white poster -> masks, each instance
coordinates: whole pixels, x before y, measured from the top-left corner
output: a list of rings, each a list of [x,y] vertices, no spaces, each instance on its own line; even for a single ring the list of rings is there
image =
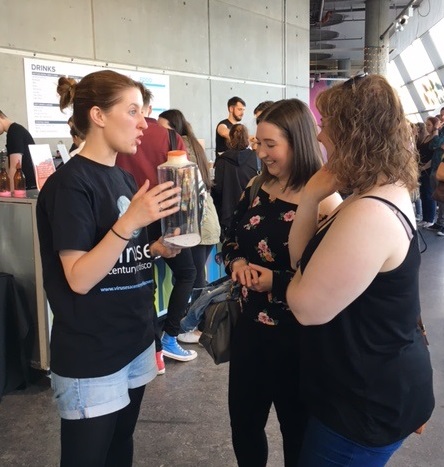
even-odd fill
[[[63,76],[72,77],[77,80],[90,73],[104,68],[96,66],[54,61],[24,58],[24,66],[28,123],[28,129],[34,138],[70,138],[70,131],[67,121],[72,112],[67,109],[62,113],[59,108],[59,102],[56,89],[59,77]],[[110,68],[135,80],[141,82],[152,91],[154,97],[152,102],[153,110],[152,117],[157,118],[158,114],[170,107],[169,76],[160,74],[148,73],[135,70],[126,70],[115,68]]]

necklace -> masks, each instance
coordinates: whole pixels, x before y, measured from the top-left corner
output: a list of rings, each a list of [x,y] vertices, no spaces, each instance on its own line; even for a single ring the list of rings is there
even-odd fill
[[[279,186],[279,189],[281,193],[285,191],[286,185],[286,183],[282,183],[277,177],[276,180]]]

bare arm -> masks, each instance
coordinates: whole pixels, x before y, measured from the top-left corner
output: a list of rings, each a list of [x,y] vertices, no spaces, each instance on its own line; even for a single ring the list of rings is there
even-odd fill
[[[228,140],[229,140],[229,131],[228,127],[224,124],[219,124],[217,128],[217,133],[224,138]]]
[[[171,188],[173,182],[167,182],[147,191],[150,182],[146,182],[134,196],[126,212],[116,222],[112,227],[116,233],[110,230],[98,244],[89,251],[63,250],[59,254],[67,282],[73,291],[80,294],[85,294],[106,276],[113,266],[126,246],[134,231],[170,214],[177,212],[180,188]],[[159,208],[160,203],[162,204],[162,212]]]
[[[302,325],[315,325],[324,324],[330,321],[360,295],[370,284],[379,272],[392,270],[402,262],[409,247],[409,241],[403,226],[390,210],[381,203],[367,199],[359,199],[343,209],[331,226],[306,266],[302,276],[299,270],[287,289],[287,301],[293,313]]]
[[[323,167],[313,176],[302,190],[300,202],[298,206],[289,236],[289,247],[292,267],[296,269],[297,263],[300,259],[307,244],[317,230],[320,215],[324,216],[328,215],[336,209],[341,204],[342,200],[338,193],[335,193],[337,188],[334,176]]]

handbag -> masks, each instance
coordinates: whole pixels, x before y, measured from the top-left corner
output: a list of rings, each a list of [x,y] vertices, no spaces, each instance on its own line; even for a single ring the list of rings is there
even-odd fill
[[[437,180],[437,185],[432,195],[432,197],[435,201],[444,203],[444,182],[438,181]]]
[[[232,333],[234,328],[241,313],[241,305],[239,292],[240,290],[240,285],[232,283],[231,287],[224,301],[216,303],[210,303],[204,311],[204,326],[199,342],[206,350],[210,355],[216,364],[228,362],[230,358],[230,349]]]

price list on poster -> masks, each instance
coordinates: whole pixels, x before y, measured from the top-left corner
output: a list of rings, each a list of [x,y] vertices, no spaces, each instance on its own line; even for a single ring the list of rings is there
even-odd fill
[[[84,76],[92,72],[98,71],[103,68],[98,66],[25,58],[24,63],[26,94],[26,99],[29,131],[36,138],[69,138],[70,136],[67,120],[71,115],[71,110],[60,111],[57,90],[58,79],[62,76],[70,77],[79,80]],[[170,102],[169,76],[133,70],[124,70],[116,68],[108,68],[141,82],[153,92],[155,105],[153,109],[152,117],[156,118],[159,113],[169,108]]]

